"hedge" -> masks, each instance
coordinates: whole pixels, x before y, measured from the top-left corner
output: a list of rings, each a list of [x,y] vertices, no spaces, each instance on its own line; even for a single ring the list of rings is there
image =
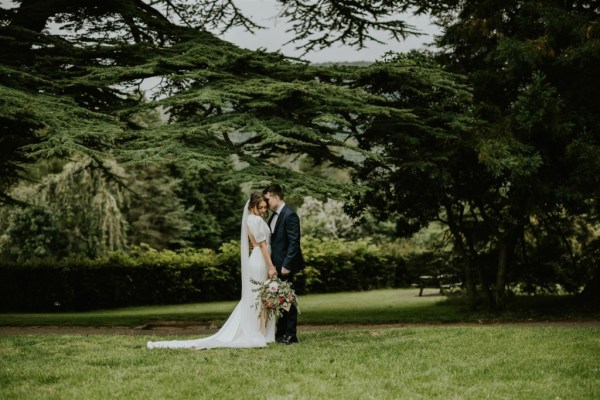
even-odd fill
[[[0,311],[33,311],[37,312],[85,310],[141,305],[186,303],[238,299],[241,291],[239,264],[239,243],[231,242],[223,245],[218,252],[210,250],[159,251],[143,246],[124,253],[115,253],[97,260],[68,258],[59,261],[38,260],[17,264],[4,262],[0,267]],[[307,267],[296,276],[294,286],[299,294],[362,290],[405,285],[405,262],[384,245],[375,245],[366,240],[350,242],[337,240],[304,237],[302,245]]]

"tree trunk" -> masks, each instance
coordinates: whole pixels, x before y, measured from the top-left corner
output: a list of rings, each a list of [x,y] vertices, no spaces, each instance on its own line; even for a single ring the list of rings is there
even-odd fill
[[[468,249],[456,218],[452,211],[452,208],[450,204],[445,204],[445,207],[448,219],[447,224],[450,231],[454,239],[455,247],[466,264],[465,275],[466,280],[465,285],[470,307],[474,308],[478,305],[477,278],[477,268],[474,255]]]
[[[486,309],[493,310],[495,307],[495,297],[492,291],[491,286],[490,280],[488,275],[486,272],[486,265],[484,265],[477,269],[481,289],[481,293],[485,302]]]
[[[470,307],[474,309],[477,305],[478,301],[477,284],[476,271],[476,267],[473,259],[467,254],[463,250],[462,256],[467,264],[466,271],[466,283],[465,285],[469,302]]]
[[[595,305],[596,308],[600,303],[600,270],[597,270],[595,275],[592,279],[588,281],[581,295],[582,300],[591,305]]]
[[[506,278],[509,255],[509,247],[507,238],[502,237],[499,241],[498,246],[498,259],[495,290],[494,307],[497,310],[502,310],[506,307],[505,300],[505,292]]]

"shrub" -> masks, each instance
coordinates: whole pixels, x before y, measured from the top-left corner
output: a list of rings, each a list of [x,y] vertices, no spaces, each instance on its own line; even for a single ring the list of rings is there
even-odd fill
[[[403,274],[403,260],[396,258],[390,257],[390,253],[386,247],[379,245],[373,244],[367,239],[352,241],[347,241],[335,239],[319,239],[311,237],[305,237],[302,244],[307,266],[297,279],[303,283],[302,291],[320,293],[359,290],[367,290],[379,288],[401,286],[404,281],[398,276]]]
[[[239,290],[234,294],[230,288],[231,282],[231,272],[219,264],[219,256],[212,250],[204,250],[175,252],[166,250],[158,251],[147,247],[135,248],[129,253],[118,252],[96,260],[77,258],[67,258],[59,261],[48,259],[31,261],[18,264],[4,264],[0,269],[0,306],[3,311],[18,310],[28,311],[83,310],[149,304],[159,304],[217,300],[227,300],[239,297]]]
[[[179,251],[163,250],[159,251],[146,246],[136,247],[126,252],[117,252],[95,260],[76,258],[31,260],[21,263],[4,263],[0,268],[0,311],[42,311],[85,310],[140,305],[195,302],[239,299],[241,291],[239,242],[233,241],[222,245],[219,251],[208,249],[187,249]],[[307,266],[296,278],[294,285],[298,293],[364,290],[404,285],[404,262],[393,254],[392,247],[372,244],[367,240],[349,241],[303,237],[303,249]]]

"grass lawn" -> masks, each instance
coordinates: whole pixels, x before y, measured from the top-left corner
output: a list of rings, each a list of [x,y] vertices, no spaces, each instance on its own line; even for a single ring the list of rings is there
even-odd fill
[[[512,311],[501,316],[482,313],[473,313],[460,302],[447,299],[437,294],[437,290],[426,289],[422,297],[418,296],[418,289],[388,289],[372,291],[328,294],[313,294],[300,297],[301,316],[299,324],[365,324],[461,322],[499,320],[521,320],[530,318],[557,319],[590,318],[600,318],[599,310],[583,312],[572,306],[568,297],[525,297],[516,301]],[[194,304],[137,307],[76,313],[22,313],[0,314],[0,326],[56,325],[61,326],[136,326],[160,320],[193,322],[200,323],[211,321],[220,326],[234,308],[237,302],[214,302]]]
[[[301,323],[310,324],[371,323],[388,323],[404,321],[410,322],[423,321],[454,321],[468,318],[468,314],[459,306],[445,302],[442,296],[417,296],[419,289],[391,289],[385,290],[345,293],[323,294],[315,294],[300,297]],[[36,314],[29,313],[11,314],[0,314],[0,326],[45,325],[98,326],[114,325],[125,326],[134,326],[158,320],[206,322],[215,320],[218,326],[224,321],[238,302],[212,302],[206,303],[162,306],[135,307],[111,310],[104,310],[81,313],[58,313]],[[432,290],[424,293],[434,294],[438,291]]]
[[[0,336],[0,399],[7,399],[353,399],[600,399],[600,336],[597,328],[488,326],[480,327],[430,326],[416,328],[325,330],[303,332],[300,345],[287,346],[274,344],[265,349],[168,350],[162,349],[146,350],[145,343],[151,337],[119,335],[44,335]]]
[[[286,346],[274,344],[265,349],[149,350],[145,348],[146,341],[191,337],[120,335],[37,335],[0,336],[0,399],[379,399],[600,399],[600,329],[588,327],[540,327],[504,325],[464,326],[433,325],[418,327],[337,329],[339,324],[381,324],[399,322],[450,322],[499,319],[495,316],[471,314],[458,301],[448,301],[428,290],[428,296],[417,297],[418,289],[301,296],[301,323],[332,325],[330,329],[302,330],[299,345]],[[157,320],[214,321],[219,325],[235,306],[235,302],[169,306],[140,307],[82,313],[28,314],[0,314],[0,326],[52,325],[133,326]],[[515,311],[501,317],[507,320],[523,319],[529,316],[563,319],[574,317],[598,318],[597,312],[578,314],[566,299],[541,299],[525,301],[526,307],[515,303]]]

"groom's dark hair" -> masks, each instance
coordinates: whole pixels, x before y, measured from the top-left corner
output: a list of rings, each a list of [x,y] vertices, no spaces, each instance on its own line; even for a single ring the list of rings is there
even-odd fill
[[[284,195],[283,190],[280,185],[276,184],[270,184],[270,185],[266,187],[263,191],[263,195],[270,193],[277,196],[282,200],[284,200]]]

